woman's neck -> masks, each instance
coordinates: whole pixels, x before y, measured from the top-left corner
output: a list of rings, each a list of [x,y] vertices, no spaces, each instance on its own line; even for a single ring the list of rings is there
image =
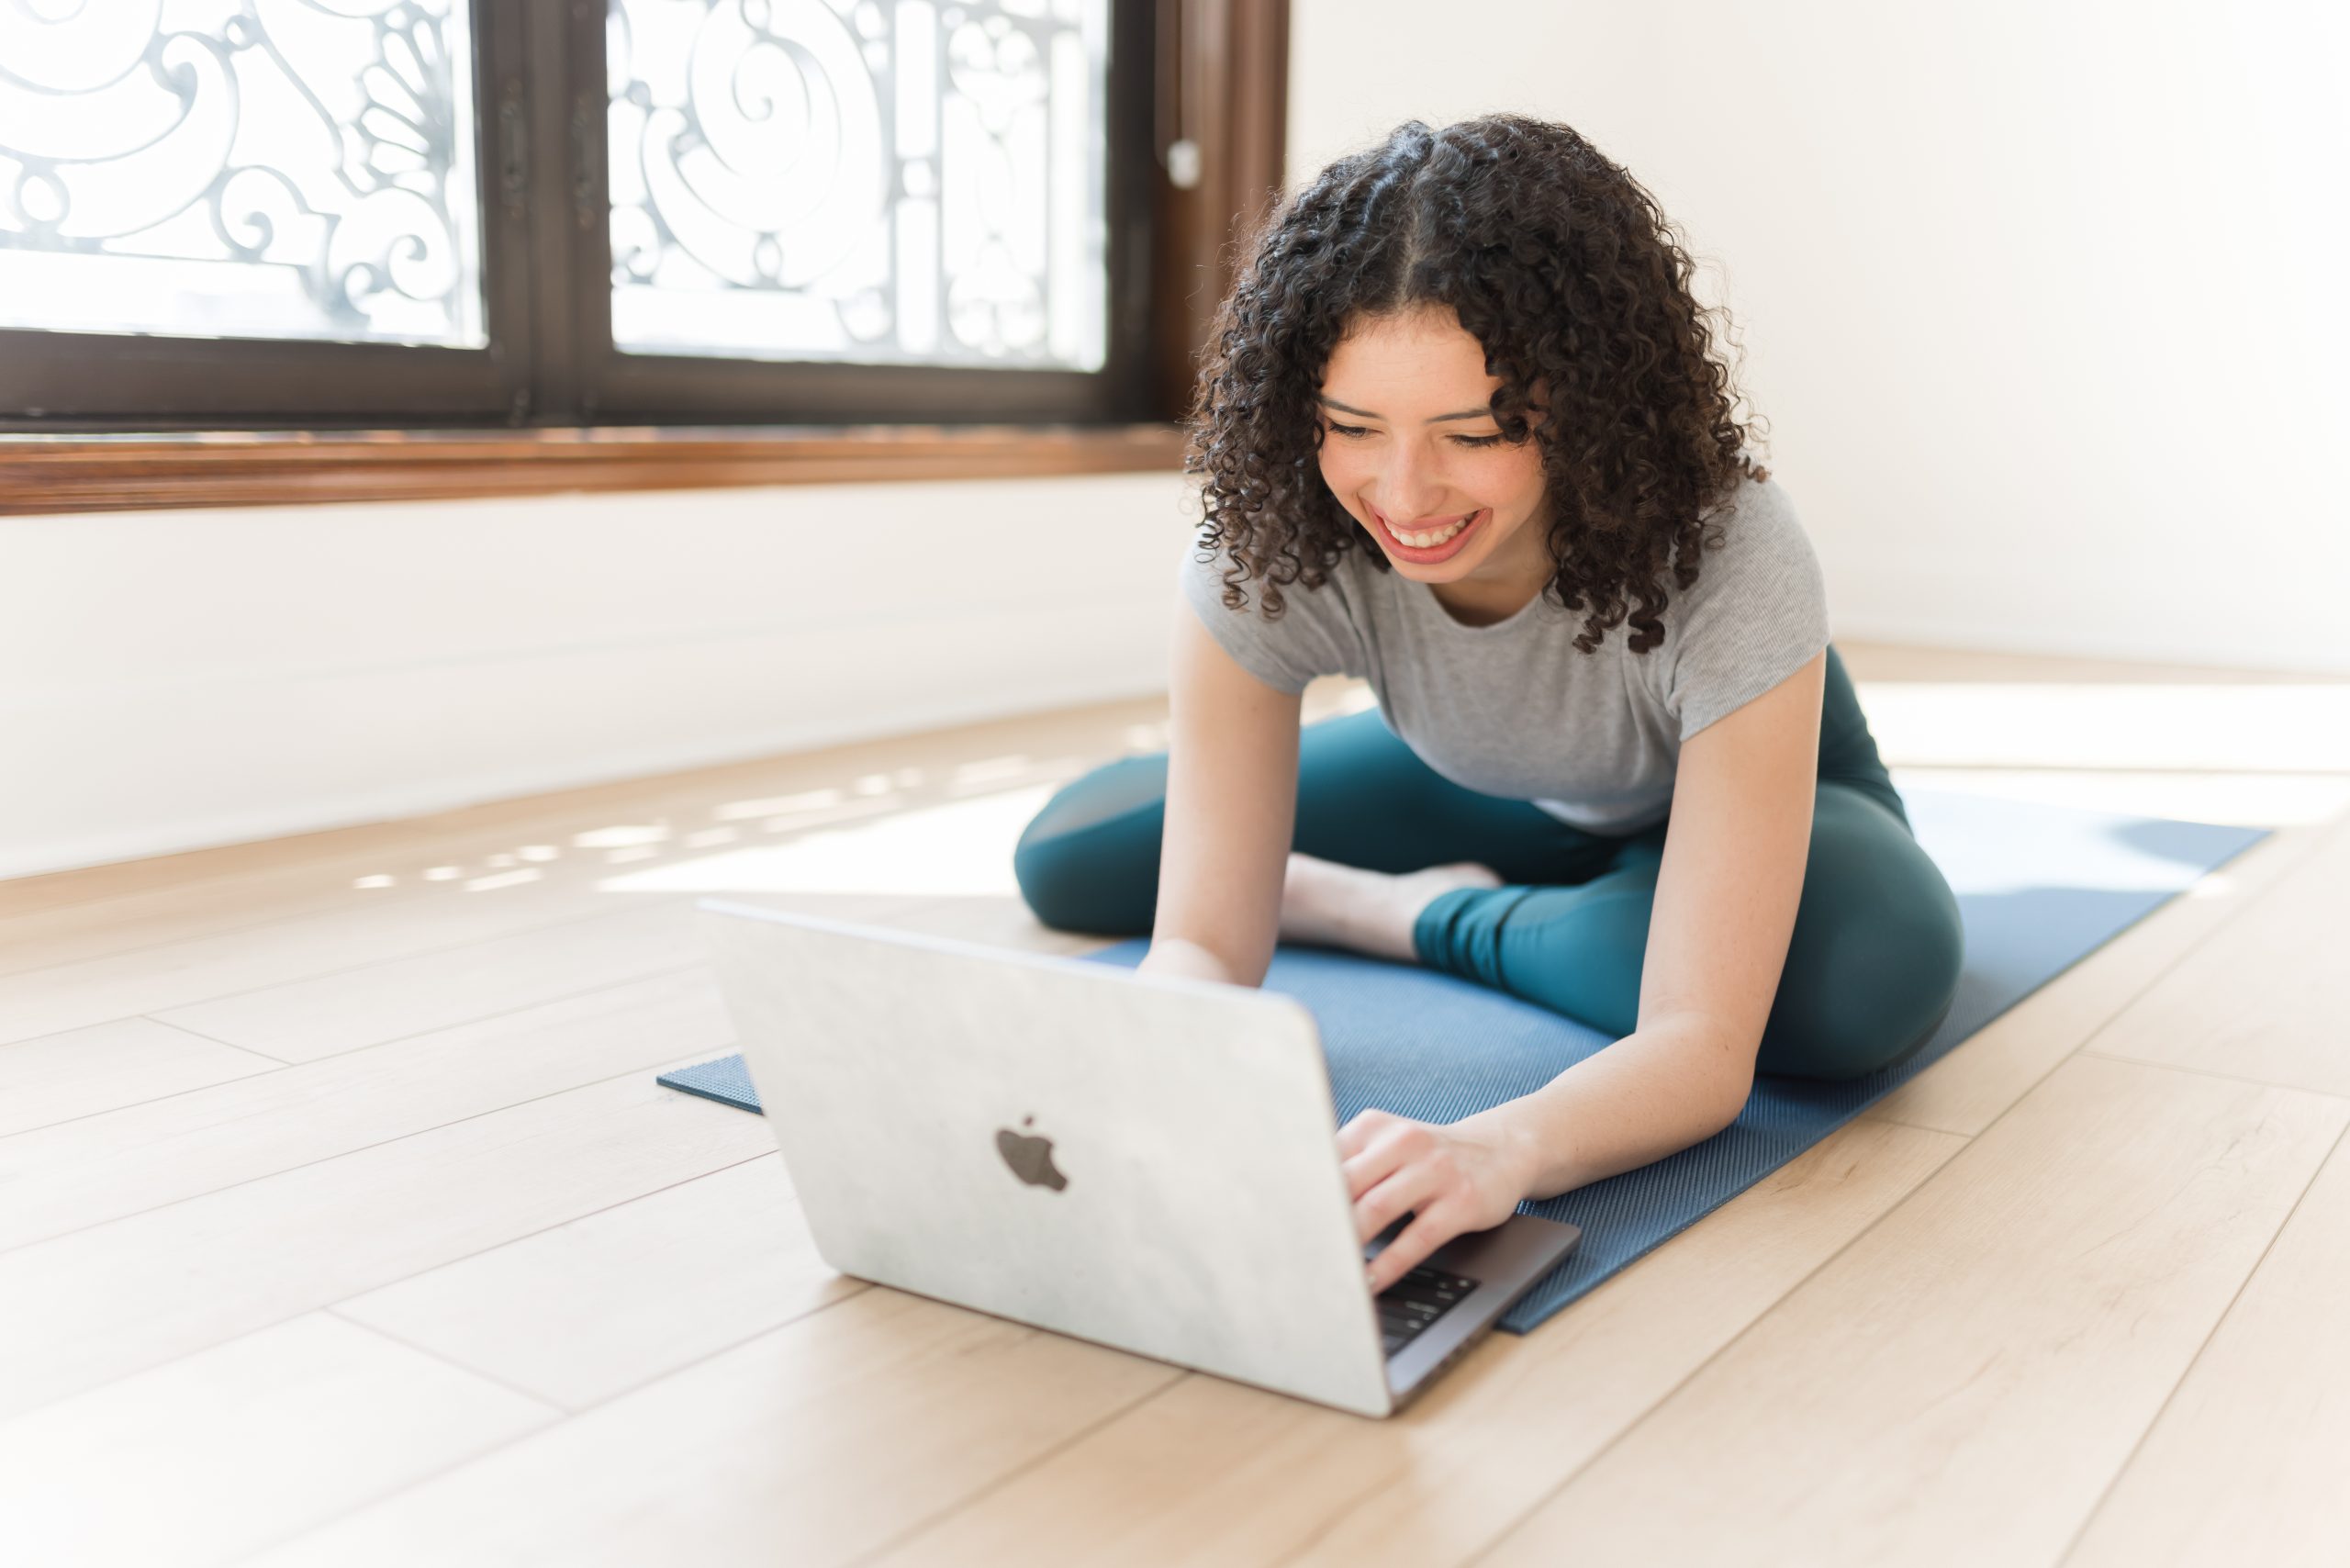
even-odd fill
[[[1519,529],[1508,543],[1518,546],[1509,559],[1488,562],[1478,574],[1452,582],[1428,585],[1438,603],[1454,621],[1472,627],[1496,624],[1516,615],[1545,589],[1557,569],[1542,531],[1528,527]]]
[[[1432,594],[1448,615],[1456,622],[1472,628],[1496,624],[1515,615],[1542,591],[1543,583],[1528,586],[1512,582],[1490,583],[1466,579],[1454,583],[1430,585]]]

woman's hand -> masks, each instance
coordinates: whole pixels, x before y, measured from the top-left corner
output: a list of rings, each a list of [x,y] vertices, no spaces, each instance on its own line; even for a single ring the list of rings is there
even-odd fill
[[[1372,1294],[1382,1292],[1452,1237],[1498,1225],[1510,1216],[1527,1192],[1527,1159],[1516,1129],[1489,1112],[1448,1126],[1417,1121],[1373,1108],[1364,1110],[1340,1129],[1337,1138],[1360,1241],[1367,1243],[1406,1211],[1416,1216],[1368,1265]]]

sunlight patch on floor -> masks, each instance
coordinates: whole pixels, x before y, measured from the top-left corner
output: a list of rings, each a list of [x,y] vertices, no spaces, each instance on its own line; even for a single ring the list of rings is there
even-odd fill
[[[598,885],[608,891],[854,893],[940,897],[1017,893],[1011,857],[1022,831],[1054,791],[1050,784],[899,812],[854,825],[811,832],[788,843],[746,847],[606,879]]]
[[[672,830],[666,821],[652,823],[617,824],[576,834],[570,841],[575,847],[612,849],[657,845],[667,842],[672,837]]]
[[[837,805],[846,799],[845,791],[835,788],[799,792],[791,795],[731,801],[715,808],[711,814],[720,823],[728,823],[827,809]]]
[[[2350,774],[2165,774],[2083,769],[2016,769],[1896,767],[1889,770],[1898,790],[1920,789],[1994,796],[2063,807],[2244,826],[2280,827],[2329,821],[2350,807]]]
[[[1959,767],[2134,768],[2350,775],[2350,687],[2338,683],[2212,684],[1862,683],[1858,687],[1861,704],[1887,764]]]

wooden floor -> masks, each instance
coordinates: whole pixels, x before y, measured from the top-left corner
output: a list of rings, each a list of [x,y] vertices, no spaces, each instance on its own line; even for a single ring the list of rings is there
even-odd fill
[[[686,917],[704,890],[1058,951],[1012,896],[1008,848],[1044,794],[1096,760],[1163,744],[1163,709],[1138,701],[0,885],[0,1560],[12,1564],[2340,1564],[2350,1561],[2350,683],[1845,646],[1898,781],[2278,827],[2268,840],[2078,965],[1839,1133],[1524,1338],[1495,1335],[1404,1417],[1370,1422],[833,1275],[813,1254],[762,1120],[655,1087],[655,1072],[725,1051],[729,1029]],[[1360,689],[1326,687],[1315,712],[1361,705]]]

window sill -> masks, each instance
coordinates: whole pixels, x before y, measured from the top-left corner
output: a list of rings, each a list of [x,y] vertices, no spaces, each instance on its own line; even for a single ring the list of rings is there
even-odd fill
[[[1100,427],[621,427],[520,431],[246,431],[123,434],[0,433],[0,516],[163,509],[427,500],[591,492],[938,480],[1175,471],[1181,465],[1185,435],[1176,425]]]

